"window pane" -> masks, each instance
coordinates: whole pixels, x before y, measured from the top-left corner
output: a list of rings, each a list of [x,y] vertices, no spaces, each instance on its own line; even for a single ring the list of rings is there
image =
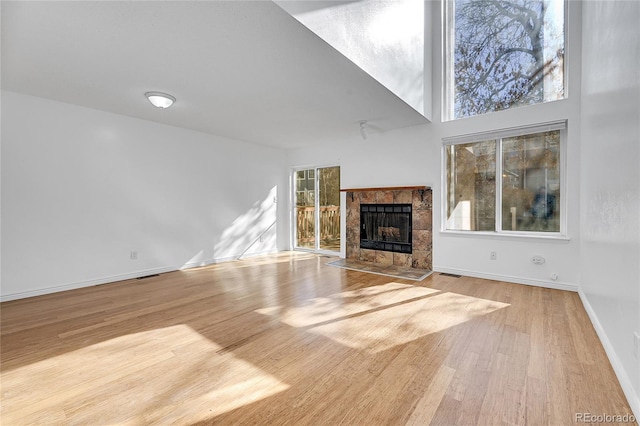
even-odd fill
[[[564,0],[520,0],[500,1],[478,0],[457,0],[449,4],[455,7],[453,27],[453,45],[449,54],[452,62],[453,82],[449,92],[453,99],[453,118],[466,117],[523,105],[537,104],[564,98]]]
[[[447,218],[446,229],[454,230],[495,231],[495,223],[496,170],[495,166],[496,156],[496,141],[485,141],[476,143],[453,145],[447,147],[446,152],[448,198],[447,203]]]
[[[315,185],[314,179],[308,177],[311,170],[301,170],[296,173],[297,178],[296,181],[296,229],[297,233],[296,238],[297,247],[301,247],[315,249],[315,193],[314,189]]]
[[[340,251],[340,167],[318,168],[319,205],[320,203],[320,235],[319,248],[323,250]]]
[[[560,131],[553,131],[531,135],[508,138],[502,140],[503,161],[502,180],[502,230],[517,231],[560,232]]]

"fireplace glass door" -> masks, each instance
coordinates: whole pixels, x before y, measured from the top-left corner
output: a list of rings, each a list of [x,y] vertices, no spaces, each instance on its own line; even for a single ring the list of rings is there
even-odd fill
[[[319,251],[340,252],[340,166],[334,167],[294,169],[295,227],[295,248]]]
[[[412,254],[412,204],[360,204],[360,247],[362,248]]]

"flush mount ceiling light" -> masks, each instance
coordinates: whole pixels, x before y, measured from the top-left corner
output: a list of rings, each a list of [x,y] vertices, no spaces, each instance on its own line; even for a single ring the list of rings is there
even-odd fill
[[[165,93],[152,91],[153,92],[146,92],[145,95],[151,103],[155,106],[159,108],[167,108],[171,106],[177,99],[171,95]]]

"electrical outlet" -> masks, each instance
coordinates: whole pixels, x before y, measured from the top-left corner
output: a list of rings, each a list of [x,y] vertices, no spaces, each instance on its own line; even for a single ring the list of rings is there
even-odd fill
[[[638,332],[634,332],[634,354],[635,358],[640,358],[640,333]]]
[[[130,260],[137,260],[138,256],[137,251],[131,251],[130,254]]]
[[[537,265],[541,265],[545,263],[546,259],[542,256],[536,255],[538,256],[533,256],[531,260],[533,261],[531,262]]]
[[[490,260],[497,260],[497,252],[493,251],[490,254]]]

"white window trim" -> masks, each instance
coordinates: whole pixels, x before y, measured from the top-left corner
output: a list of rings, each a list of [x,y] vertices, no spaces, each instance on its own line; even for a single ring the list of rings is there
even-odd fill
[[[566,153],[567,149],[567,120],[561,120],[544,123],[496,130],[442,138],[441,159],[442,174],[441,179],[441,219],[440,232],[444,234],[470,236],[547,239],[556,240],[570,240],[567,231],[568,206]],[[496,204],[495,231],[450,230],[446,228],[448,199],[446,151],[449,146],[461,144],[479,142],[489,140],[500,140],[504,138],[560,130],[560,189],[561,193],[560,210],[560,232],[552,232],[518,231],[501,230],[502,218],[502,179],[498,178],[502,173],[502,148],[500,141],[496,147]]]
[[[442,32],[441,57],[442,61],[441,110],[441,121],[445,122],[454,120],[454,102],[453,89],[454,61],[452,57],[449,53],[453,50],[455,38],[454,14],[454,0],[442,0],[442,14],[441,18],[442,28]]]

